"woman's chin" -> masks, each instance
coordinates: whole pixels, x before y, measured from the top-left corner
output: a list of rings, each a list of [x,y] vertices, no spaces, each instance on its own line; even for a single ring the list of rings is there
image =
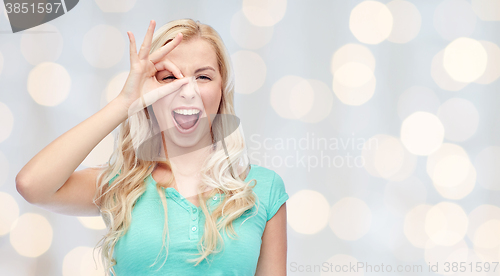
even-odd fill
[[[175,127],[169,131],[168,138],[174,145],[180,148],[197,150],[211,145],[211,138],[210,133],[208,133],[210,140],[202,138],[205,136],[202,131],[193,132],[190,135],[180,134]],[[202,144],[205,143],[206,145]]]

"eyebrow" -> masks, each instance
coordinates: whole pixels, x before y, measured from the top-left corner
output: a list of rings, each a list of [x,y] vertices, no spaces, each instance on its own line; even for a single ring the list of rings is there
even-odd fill
[[[204,66],[206,67],[202,67],[196,70],[195,73],[195,74],[202,71],[207,70],[213,70],[215,73],[215,69],[213,67],[209,66]]]
[[[202,67],[196,70],[194,74],[196,74],[202,71],[207,70],[211,70],[215,72],[217,71],[212,67],[210,66],[204,66],[206,67]],[[165,71],[171,72],[167,69],[161,71],[157,71],[159,72],[157,73]]]

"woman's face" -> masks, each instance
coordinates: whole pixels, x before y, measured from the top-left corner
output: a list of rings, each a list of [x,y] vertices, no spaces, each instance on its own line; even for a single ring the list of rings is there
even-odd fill
[[[218,110],[222,94],[222,80],[217,61],[216,53],[211,44],[204,40],[199,38],[194,38],[187,41],[183,41],[168,54],[167,54],[163,60],[167,59],[175,65],[180,71],[184,77],[192,77],[192,81],[177,91],[164,97],[152,104],[152,107],[159,124],[160,128],[165,134],[165,138],[181,147],[191,147],[197,145],[202,139],[206,146],[211,145],[212,141],[210,127],[214,117]],[[167,84],[177,78],[168,70],[164,70],[156,73],[156,78],[160,84]],[[207,121],[210,117],[210,123]]]

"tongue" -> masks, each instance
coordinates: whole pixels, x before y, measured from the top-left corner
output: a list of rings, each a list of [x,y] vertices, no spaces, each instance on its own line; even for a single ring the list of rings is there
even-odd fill
[[[188,129],[194,126],[195,125],[198,118],[198,114],[189,115],[185,115],[174,113],[174,118],[180,127],[184,129]]]

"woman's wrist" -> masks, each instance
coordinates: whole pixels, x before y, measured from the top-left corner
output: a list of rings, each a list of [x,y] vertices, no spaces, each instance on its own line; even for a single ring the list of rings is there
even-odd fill
[[[120,122],[122,122],[128,118],[129,103],[121,96],[119,94],[118,96],[108,103],[108,106],[112,109],[116,111],[112,113],[118,115],[120,119]]]

